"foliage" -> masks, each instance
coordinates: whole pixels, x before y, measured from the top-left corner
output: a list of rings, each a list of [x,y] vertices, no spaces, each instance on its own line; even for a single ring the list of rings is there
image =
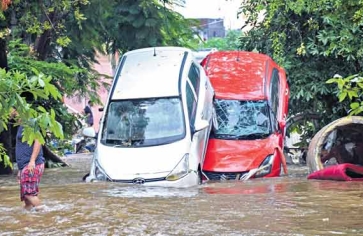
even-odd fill
[[[51,84],[51,77],[38,72],[34,67],[33,69],[33,75],[29,76],[16,70],[12,70],[6,73],[5,69],[0,69],[0,112],[1,116],[0,121],[0,132],[7,129],[9,120],[14,120],[14,125],[23,125],[24,127],[23,140],[31,144],[33,143],[34,139],[38,139],[41,143],[45,143],[45,137],[48,131],[52,132],[57,138],[63,138],[63,132],[61,124],[56,121],[56,116],[54,110],[51,108],[47,110],[40,104],[36,102],[41,99],[47,99],[51,97],[54,99],[60,99],[61,95],[53,84]],[[30,94],[33,98],[33,102],[29,104],[21,94]],[[1,159],[8,160],[8,156],[1,148],[0,155]]]
[[[96,90],[98,86],[96,79],[96,73],[89,71],[85,68],[74,67],[70,67],[63,63],[59,62],[46,62],[37,60],[28,46],[17,41],[10,41],[8,47],[9,51],[8,56],[9,66],[12,71],[17,71],[21,73],[28,74],[35,70],[40,71],[52,78],[51,83],[62,96],[67,96],[74,95],[76,90],[79,93],[91,93],[96,94]],[[53,109],[56,115],[56,119],[60,122],[63,128],[64,134],[68,139],[77,129],[79,127],[74,125],[78,118],[68,113],[67,109],[59,98],[53,99],[51,96],[46,99],[42,98],[37,101],[37,103],[42,105],[46,110]],[[83,81],[80,77],[81,74],[89,74]],[[89,80],[88,87],[83,84]],[[92,74],[95,77],[91,77]]]
[[[342,76],[337,76],[334,78],[329,79],[326,83],[330,84],[331,83],[336,83],[338,87],[339,91],[338,94],[339,102],[342,102],[348,100],[350,104],[349,103],[350,110],[348,111],[350,115],[361,115],[363,111],[363,79],[362,75],[358,74],[354,74],[349,76],[345,78],[340,77]]]
[[[9,120],[12,106],[16,106],[19,113],[19,119],[32,122],[26,125],[25,130],[26,138],[30,143],[35,138],[50,137],[45,135],[46,131],[54,132],[50,139],[59,138],[73,134],[77,118],[69,113],[59,98],[65,96],[76,96],[87,97],[97,103],[101,103],[97,93],[99,86],[105,86],[110,84],[99,78],[111,78],[92,69],[92,65],[97,62],[97,54],[123,52],[137,48],[152,46],[172,45],[177,46],[188,46],[193,38],[193,32],[190,27],[194,22],[183,18],[180,14],[170,10],[173,4],[184,5],[184,0],[128,0],[122,1],[114,0],[105,2],[100,0],[85,0],[75,1],[67,0],[51,1],[17,0],[11,1],[3,0],[2,11],[0,11],[0,64],[5,70],[1,72],[0,90],[4,93],[0,96],[1,130],[5,129]],[[25,98],[30,96],[36,100],[34,104]]]
[[[291,92],[290,103],[290,113],[295,114],[303,112],[321,114],[320,126],[326,124],[335,119],[346,115],[348,111],[347,104],[337,97],[332,95],[338,94],[338,89],[325,81],[337,74],[347,77],[362,72],[363,42],[361,38],[363,31],[363,1],[349,0],[344,1],[338,0],[288,0],[284,1],[278,0],[251,0],[246,2],[241,11],[247,18],[247,25],[254,27],[249,31],[245,32],[241,40],[242,48],[246,50],[255,50],[269,55],[287,70]]]
[[[86,0],[76,1],[69,0],[51,1],[35,1],[30,0],[26,1],[14,1],[10,8],[5,12],[7,25],[12,27],[12,33],[16,38],[20,36],[26,42],[33,43],[35,52],[40,60],[56,60],[63,57],[61,49],[67,47],[71,44],[72,39],[68,33],[71,29],[76,28],[80,31],[82,23],[86,18],[82,11],[84,7],[89,5],[90,1]],[[90,40],[93,43],[91,47],[99,48],[100,43]],[[69,27],[69,23],[73,23],[73,27]],[[86,51],[90,49],[85,47]]]
[[[9,155],[7,155],[6,151],[7,151],[4,147],[2,143],[0,143],[0,162],[4,162],[4,166],[6,167],[8,166],[12,167],[12,161],[10,159]]]
[[[241,36],[241,32],[238,30],[230,30],[229,32],[228,30],[226,37],[224,38],[212,38],[203,43],[200,47],[203,48],[216,48],[219,50],[238,50],[240,42],[239,41]]]
[[[123,53],[130,50],[146,47],[171,45],[174,46],[184,46],[188,47],[190,39],[194,37],[191,28],[195,22],[191,20],[184,19],[180,14],[171,10],[166,4],[162,4],[161,1],[153,0],[126,0],[124,1],[109,1],[108,5],[111,9],[108,15],[104,15],[104,40],[107,52],[112,53],[120,52]]]

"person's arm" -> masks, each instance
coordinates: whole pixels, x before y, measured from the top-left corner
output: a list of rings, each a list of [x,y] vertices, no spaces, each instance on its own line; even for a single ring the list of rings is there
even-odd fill
[[[42,146],[38,140],[34,140],[33,149],[32,153],[28,166],[29,171],[32,172],[34,171],[35,166],[35,162],[38,155],[39,154],[42,147]]]

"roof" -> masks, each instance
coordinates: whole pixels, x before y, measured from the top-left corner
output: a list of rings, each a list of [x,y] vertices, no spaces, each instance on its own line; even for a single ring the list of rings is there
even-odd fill
[[[252,100],[260,100],[266,98],[265,91],[265,82],[266,70],[269,60],[273,60],[269,56],[262,54],[252,52],[238,51],[220,51],[209,54],[206,61],[201,63],[206,63],[206,65],[203,64],[207,74],[215,90],[215,97],[225,99]]]
[[[179,96],[179,75],[185,52],[188,52],[191,56],[191,52],[189,49],[178,47],[153,47],[151,48],[147,48],[134,50],[124,54],[121,60],[121,71],[118,72],[113,90],[112,99],[130,99],[143,98],[158,97]]]

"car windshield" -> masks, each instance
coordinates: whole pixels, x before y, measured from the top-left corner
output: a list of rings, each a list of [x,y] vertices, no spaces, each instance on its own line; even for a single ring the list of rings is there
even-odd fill
[[[212,133],[214,138],[225,139],[258,139],[267,137],[271,132],[271,123],[269,117],[269,108],[266,100],[258,101],[247,101],[229,100],[215,99],[214,103],[215,111],[216,109],[217,122]]]
[[[101,140],[102,144],[123,147],[136,147],[158,145],[169,143],[182,139],[185,135],[185,128],[182,109],[181,100],[176,97],[172,98],[159,98],[139,100],[127,100],[111,101],[107,110],[107,114],[103,128]]]

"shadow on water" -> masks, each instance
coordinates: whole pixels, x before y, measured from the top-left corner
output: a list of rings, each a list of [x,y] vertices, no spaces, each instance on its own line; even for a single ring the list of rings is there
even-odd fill
[[[287,176],[267,179],[254,179],[244,182],[227,181],[223,182],[208,182],[198,187],[181,189],[173,188],[161,188],[132,185],[121,185],[117,183],[85,183],[80,181],[89,166],[79,163],[69,168],[47,169],[42,180],[40,196],[46,208],[39,212],[24,212],[19,199],[19,191],[15,176],[0,177],[0,235],[363,235],[361,224],[363,219],[363,183],[355,182],[312,181],[308,180],[301,169]]]

